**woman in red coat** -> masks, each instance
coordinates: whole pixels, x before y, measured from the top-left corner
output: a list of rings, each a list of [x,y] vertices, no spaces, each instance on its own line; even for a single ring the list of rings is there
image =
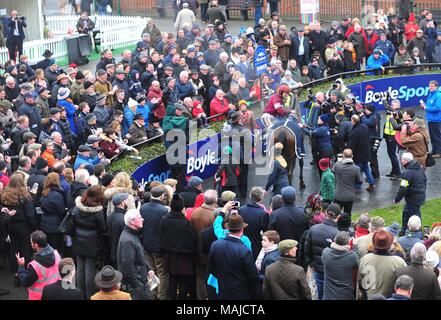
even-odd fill
[[[105,157],[109,159],[116,155],[120,153],[120,149],[116,142],[117,137],[114,129],[110,128],[106,128],[103,132],[105,133],[100,136],[102,140],[101,141],[99,145],[105,156]]]
[[[365,43],[366,53],[366,58],[368,58],[373,52],[374,51],[376,42],[380,39],[377,33],[371,25],[368,25],[365,30],[365,35],[364,33],[363,38]]]
[[[414,38],[416,37],[416,33],[419,28],[419,26],[416,22],[415,24],[415,17],[414,13],[409,14],[409,18],[408,22],[405,26],[405,33],[406,41],[408,42]]]
[[[210,103],[210,116],[218,115],[219,114],[224,114],[221,116],[216,117],[211,120],[212,122],[222,120],[226,118],[226,115],[230,109],[229,103],[227,99],[223,96],[225,96],[225,92],[220,89],[219,88],[216,92],[216,96],[214,97]]]
[[[153,110],[153,114],[158,118],[161,120],[165,117],[166,113],[166,109],[164,104],[162,100],[163,93],[160,88],[160,84],[159,81],[154,80],[156,81],[153,81],[149,89],[148,95],[147,96],[149,101],[150,101],[156,98],[159,98],[159,102],[154,106]]]

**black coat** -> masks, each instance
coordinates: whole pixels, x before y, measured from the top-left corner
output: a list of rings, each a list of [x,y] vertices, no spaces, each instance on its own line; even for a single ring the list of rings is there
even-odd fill
[[[285,204],[283,207],[276,210],[271,214],[268,229],[277,231],[280,237],[280,241],[287,239],[293,239],[299,242],[303,234],[309,227],[309,223],[304,213],[304,208],[297,207],[293,204]]]
[[[248,225],[244,230],[244,234],[250,239],[252,247],[253,257],[255,261],[259,254],[262,247],[261,242],[261,231],[264,232],[268,230],[269,216],[262,207],[257,204],[258,203],[250,202],[243,206],[239,209],[239,213]]]
[[[305,243],[305,254],[309,261],[311,261],[312,265],[317,272],[323,273],[324,269],[323,264],[321,258],[323,250],[331,245],[332,242],[338,232],[337,223],[331,220],[327,219],[323,223],[312,226],[308,232]]]
[[[143,236],[143,242],[144,250],[147,252],[160,254],[161,252],[159,244],[159,240],[160,224],[162,218],[168,213],[169,209],[165,206],[159,201],[153,199],[148,203],[144,204],[141,208],[140,213],[144,220],[143,228],[142,232]]]
[[[39,170],[35,170],[35,172],[28,178],[27,185],[31,190],[33,186],[36,182],[38,185],[37,193],[36,195],[32,195],[33,202],[36,207],[41,205],[40,204],[40,200],[41,196],[44,186],[44,182],[48,173],[49,172]]]
[[[219,287],[219,299],[224,300],[247,300],[256,298],[260,283],[257,270],[253,258],[251,251],[243,244],[241,240],[227,235],[226,239],[221,239],[214,242],[211,247],[208,260],[208,272],[212,274],[217,278]]]
[[[294,59],[296,60],[298,59],[298,55],[300,44],[300,40],[298,36],[291,33],[290,36],[291,44],[289,53],[290,57],[290,59]],[[308,65],[309,61],[309,40],[307,36],[304,36],[303,40],[304,52],[304,56],[307,57],[306,62]]]
[[[118,269],[123,275],[122,283],[130,285],[130,287],[135,288],[143,287],[147,279],[147,272],[151,269],[144,257],[144,253],[139,236],[140,236],[139,232],[126,226],[121,235],[119,240],[117,252],[117,259]]]
[[[400,187],[397,194],[395,198],[395,202],[399,202],[404,197],[407,202],[414,205],[418,206],[424,204],[426,196],[426,187],[427,179],[425,174],[425,170],[421,166],[416,160],[412,160],[412,161],[405,165],[405,169],[403,170],[401,180]],[[408,185],[404,182],[408,181]]]
[[[352,149],[353,153],[353,159],[355,163],[364,163],[369,161],[370,155],[370,147],[369,128],[364,124],[360,123],[353,126],[348,144],[348,148]]]
[[[111,261],[116,262],[117,260],[117,250],[120,236],[123,231],[125,227],[124,217],[126,210],[116,207],[114,211],[108,216],[107,221],[107,228],[109,237]]]
[[[64,192],[61,188],[53,187],[47,196],[42,196],[40,200],[41,202],[41,208],[43,212],[41,219],[41,228],[45,233],[54,234],[61,233],[58,229],[62,221],[66,214],[66,201],[65,197]]]
[[[316,31],[311,31],[308,35],[309,38],[311,42],[312,51],[316,51],[320,52],[323,61],[325,61],[325,57],[324,55],[326,48],[327,39],[328,37],[325,31],[321,30],[318,34]]]
[[[411,297],[412,300],[441,300],[441,293],[439,284],[435,272],[424,268],[425,267],[421,264],[412,263],[411,265],[395,270],[395,279],[402,275],[407,275],[413,278],[414,282],[414,286]],[[395,281],[391,282],[395,284]]]
[[[37,221],[35,217],[35,209],[33,204],[31,200],[27,199],[21,199],[17,205],[12,205],[4,204],[2,205],[10,210],[16,210],[16,214],[7,219],[9,221],[8,226],[9,228],[14,227],[15,230],[17,227],[22,226],[28,230],[32,231],[37,229],[38,225],[37,226]]]
[[[52,284],[48,285],[43,288],[42,300],[84,300],[84,296],[82,291],[77,288],[67,288],[69,289],[64,288],[63,280],[59,280]]]
[[[77,197],[81,197],[88,188],[88,186],[83,183],[77,182],[75,181],[71,183],[69,192],[67,196],[67,207],[68,209],[72,209],[75,205],[75,200]]]
[[[73,241],[74,249],[77,255],[85,257],[94,258],[101,256],[103,248],[102,236],[106,231],[106,225],[104,217],[103,206],[89,207],[84,206],[81,202],[81,198],[79,196],[75,201],[76,206],[74,210],[74,220],[75,230],[73,236]]]
[[[197,249],[197,235],[194,228],[181,212],[174,212],[172,211],[162,218],[160,225],[160,247],[163,252],[163,260],[165,272],[176,275],[190,276],[194,274],[194,265]]]
[[[190,208],[194,207],[195,202],[196,198],[201,192],[202,191],[194,187],[188,186],[187,185],[184,189],[184,191],[179,194],[183,199],[185,208]]]

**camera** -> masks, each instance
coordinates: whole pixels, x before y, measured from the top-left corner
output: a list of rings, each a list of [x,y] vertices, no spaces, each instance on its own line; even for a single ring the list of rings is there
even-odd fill
[[[315,98],[314,97],[313,93],[312,88],[308,88],[307,91],[308,92],[307,99],[311,101]]]
[[[333,85],[332,83],[332,89],[335,90],[338,88],[338,84],[334,83]]]
[[[374,141],[372,149],[373,153],[376,153],[378,150],[380,146],[381,140],[381,138],[376,137]]]

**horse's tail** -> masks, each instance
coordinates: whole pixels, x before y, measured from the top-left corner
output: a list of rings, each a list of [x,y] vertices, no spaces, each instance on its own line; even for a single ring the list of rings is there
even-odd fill
[[[278,142],[282,143],[284,146],[286,139],[286,132],[283,130],[281,130],[278,134]]]

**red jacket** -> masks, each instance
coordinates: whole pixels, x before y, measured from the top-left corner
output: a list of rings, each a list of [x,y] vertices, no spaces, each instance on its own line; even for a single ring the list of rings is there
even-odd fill
[[[410,22],[405,25],[405,32],[406,40],[409,41],[416,37],[416,32],[419,28],[419,25],[414,22]],[[413,31],[410,30],[413,29]]]
[[[229,109],[229,103],[227,99],[225,98],[224,97],[222,101],[215,97],[210,103],[210,116],[216,115],[219,114],[226,114],[221,116],[213,118],[212,121],[217,121],[225,119],[226,117],[225,115],[228,113]]]
[[[166,113],[166,109],[164,104],[162,100],[162,95],[163,95],[162,91],[158,88],[154,87],[150,87],[148,94],[148,99],[151,100],[154,98],[160,98],[160,101],[155,106],[153,109],[153,114],[157,117],[162,120],[165,117]]]
[[[365,43],[366,53],[366,57],[369,57],[373,52],[375,48],[375,44],[379,39],[379,37],[377,33],[373,33],[370,39],[367,38],[367,34],[365,33],[363,36],[364,41]]]
[[[288,113],[283,107],[283,100],[281,95],[279,94],[275,94],[271,96],[269,101],[266,107],[265,108],[264,113],[266,113],[270,114],[274,116],[278,116],[283,117],[288,115]]]
[[[204,113],[204,109],[202,107],[200,108],[193,108],[192,110],[192,114],[194,118],[195,116],[195,118],[199,116],[197,115]]]
[[[352,27],[351,25],[345,34],[345,38],[348,39],[350,35],[354,32],[354,25],[352,25]],[[360,32],[363,34],[365,34],[365,32],[364,27],[363,29],[362,27]]]
[[[0,181],[3,185],[3,187],[6,187],[9,183],[10,179],[6,174],[0,173]]]
[[[106,158],[111,158],[117,154],[116,150],[118,149],[118,146],[115,142],[108,138],[104,138],[99,144],[100,147],[104,154]]]

